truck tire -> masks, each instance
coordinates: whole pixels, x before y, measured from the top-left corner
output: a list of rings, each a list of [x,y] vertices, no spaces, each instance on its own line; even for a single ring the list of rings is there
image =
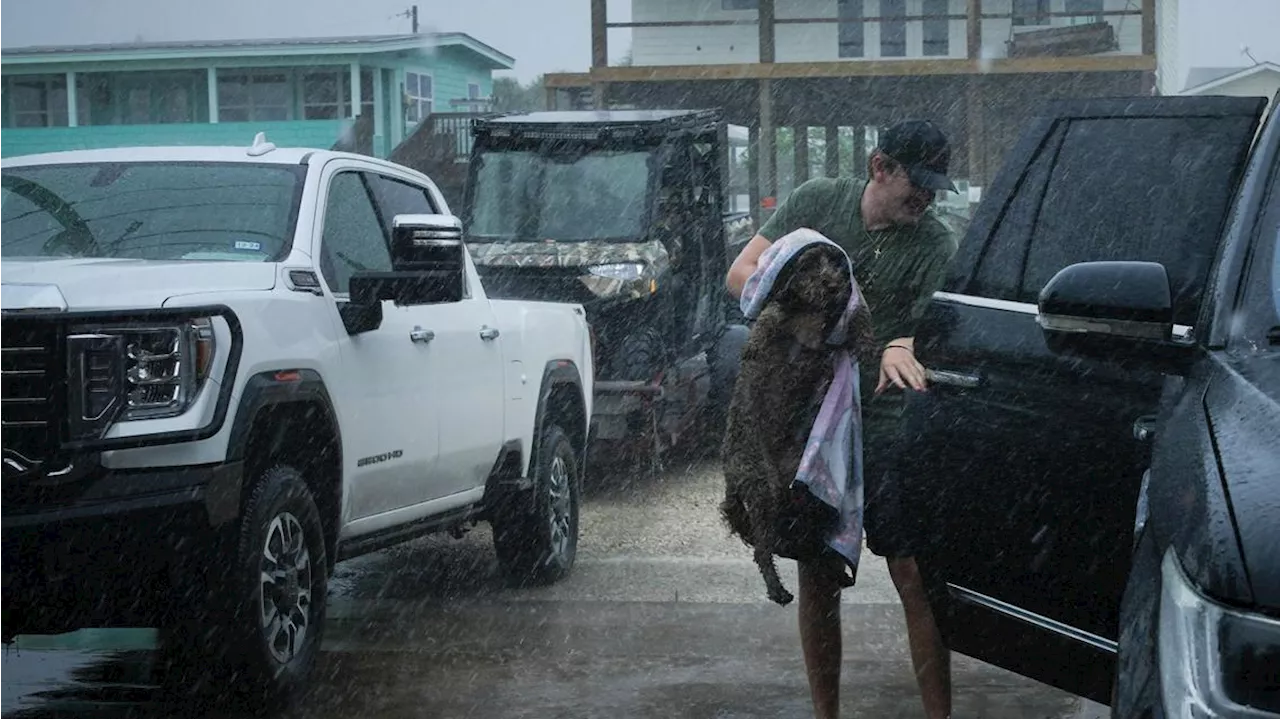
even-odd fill
[[[319,652],[326,614],[328,567],[323,529],[316,503],[301,473],[291,466],[278,465],[263,473],[246,503],[240,533],[239,564],[241,584],[235,588],[240,596],[236,613],[248,682],[253,690],[269,697],[286,696],[305,683]],[[268,587],[266,576],[274,579]]]
[[[258,475],[243,508],[238,535],[234,538],[232,555],[223,568],[212,568],[207,597],[192,597],[202,607],[189,618],[178,616],[167,619],[161,627],[161,649],[169,671],[180,670],[166,680],[188,684],[191,691],[233,694],[273,706],[287,701],[305,684],[320,650],[326,612],[328,564],[320,514],[301,472],[288,465],[276,465]]]
[[[558,425],[550,424],[542,433],[533,474],[533,486],[530,490],[512,493],[501,499],[501,506],[493,521],[493,539],[500,566],[508,579],[519,585],[548,585],[568,576],[575,561],[578,540],[581,469],[578,457],[568,436]]]

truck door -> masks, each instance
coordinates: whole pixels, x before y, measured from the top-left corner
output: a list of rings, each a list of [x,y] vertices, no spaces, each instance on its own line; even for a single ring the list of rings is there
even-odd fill
[[[1051,353],[1036,319],[1039,290],[1064,266],[1088,260],[1143,260],[1163,263],[1171,281],[1176,323],[1194,334],[1202,293],[1265,100],[1201,96],[1053,102],[1024,132],[981,204],[953,262],[948,281],[924,316],[915,344],[922,364],[938,373],[928,392],[909,398],[903,463],[931,533],[919,560],[946,641],[951,648],[1097,701],[1108,702],[1116,651],[1118,610],[1129,568],[1136,495],[1151,452],[1143,429],[1155,414],[1163,391],[1180,380],[1118,361],[1089,360]]]
[[[341,332],[342,376],[325,378],[338,388],[344,471],[348,481],[347,520],[355,520],[413,506],[440,495],[432,482],[439,448],[437,405],[428,370],[430,343],[423,331],[431,306],[401,307],[385,300],[381,327],[352,337]],[[389,238],[375,207],[368,174],[355,168],[339,169],[329,177],[322,195],[325,203],[321,217],[319,260],[323,281],[338,302],[346,302],[351,274],[363,270],[391,270]]]
[[[433,497],[443,497],[483,487],[501,449],[504,430],[503,415],[505,398],[502,330],[483,290],[469,255],[467,259],[465,296],[459,302],[422,307],[422,326],[433,334],[422,371],[430,375],[431,406],[437,416],[439,456],[429,480]],[[369,175],[373,194],[388,234],[395,215],[441,213],[424,188],[382,172]]]

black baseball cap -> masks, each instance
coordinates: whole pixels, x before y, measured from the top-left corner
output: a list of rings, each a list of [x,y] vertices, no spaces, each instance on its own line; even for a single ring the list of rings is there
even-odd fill
[[[879,150],[904,166],[912,183],[919,187],[932,190],[948,190],[959,193],[949,176],[950,145],[946,137],[938,127],[928,120],[912,120],[900,121],[880,132]]]

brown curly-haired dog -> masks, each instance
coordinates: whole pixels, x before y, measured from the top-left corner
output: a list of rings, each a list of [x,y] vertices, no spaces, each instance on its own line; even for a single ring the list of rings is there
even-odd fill
[[[839,516],[803,489],[791,490],[811,430],[833,374],[833,351],[846,348],[858,355],[873,353],[870,316],[863,302],[852,318],[844,348],[831,347],[825,341],[845,310],[853,287],[845,256],[838,248],[820,244],[803,249],[776,278],[770,298],[752,327],[741,355],[741,366],[730,403],[722,452],[726,492],[719,511],[730,530],[752,548],[770,600],[785,606],[794,598],[780,583],[773,555],[829,564],[849,584],[842,562],[827,553],[824,537]]]

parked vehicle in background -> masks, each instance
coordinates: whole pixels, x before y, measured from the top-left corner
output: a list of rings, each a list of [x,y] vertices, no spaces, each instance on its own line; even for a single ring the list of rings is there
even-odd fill
[[[919,559],[946,642],[953,649],[1110,705],[1115,717],[1280,717],[1280,344],[1280,124],[1273,115],[1258,133],[1266,98],[1138,97],[1053,102],[1024,132],[979,206],[944,287],[924,316],[915,342],[920,360],[933,371],[933,384],[907,403],[907,450],[932,537]]]
[[[731,320],[731,306],[722,286],[728,260],[754,233],[748,213],[727,213],[727,126],[718,110],[540,112],[478,120],[473,126],[474,141],[464,212],[467,243],[493,296],[568,301],[584,305],[592,329],[598,370],[591,443],[606,456],[637,447],[656,460],[665,449],[698,434],[718,440],[746,327]]]
[[[584,310],[575,304],[491,299],[462,242],[460,224],[429,177],[392,163],[343,152],[275,148],[260,135],[251,148],[149,147],[35,155],[4,161],[2,210],[3,508],[4,635],[59,633],[86,627],[160,626],[163,651],[185,668],[213,671],[226,689],[284,698],[306,682],[322,640],[328,579],[336,562],[432,532],[491,522],[500,566],[517,582],[554,582],[572,571],[578,539],[578,506],[594,372]]]

